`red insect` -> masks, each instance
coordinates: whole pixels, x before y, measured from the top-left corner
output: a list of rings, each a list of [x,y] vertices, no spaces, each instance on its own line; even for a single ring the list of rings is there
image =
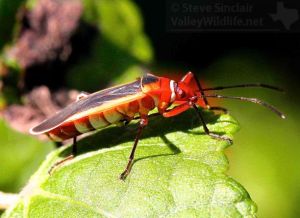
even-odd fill
[[[188,72],[181,80],[177,82],[168,78],[155,76],[151,74],[147,74],[134,82],[110,88],[90,94],[82,94],[78,96],[78,100],[35,127],[30,130],[30,133],[35,135],[45,133],[52,139],[56,141],[60,141],[72,138],[74,139],[72,154],[63,160],[55,164],[51,169],[69,159],[73,158],[77,151],[76,142],[76,136],[97,129],[103,128],[111,124],[126,123],[138,117],[140,121],[139,127],[127,165],[124,171],[119,178],[124,180],[130,172],[132,165],[136,148],[143,129],[148,123],[148,116],[149,112],[156,108],[162,116],[167,117],[175,116],[191,108],[195,110],[203,126],[205,133],[216,139],[226,140],[232,142],[230,138],[212,133],[209,130],[198,107],[204,104],[205,109],[226,111],[226,109],[219,107],[213,107],[208,104],[207,98],[222,98],[237,99],[256,103],[266,107],[281,117],[285,118],[284,114],[271,105],[258,99],[254,98],[214,95],[209,95],[205,94],[206,91],[240,87],[262,87],[281,91],[275,87],[263,84],[248,84],[207,88],[202,88],[198,80],[193,73]],[[178,105],[169,109],[174,104]]]

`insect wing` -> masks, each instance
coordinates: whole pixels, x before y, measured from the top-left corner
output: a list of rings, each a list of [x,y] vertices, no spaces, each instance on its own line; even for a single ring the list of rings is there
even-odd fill
[[[103,110],[108,109],[117,105],[140,98],[144,95],[141,90],[140,84],[140,80],[119,86],[114,87],[99,91],[91,94],[86,97],[84,97],[77,101],[72,103],[65,108],[55,114],[54,116],[47,119],[35,127],[30,129],[30,133],[35,135],[44,133],[49,131],[55,128],[67,120],[71,118],[75,119],[89,114],[95,112]]]

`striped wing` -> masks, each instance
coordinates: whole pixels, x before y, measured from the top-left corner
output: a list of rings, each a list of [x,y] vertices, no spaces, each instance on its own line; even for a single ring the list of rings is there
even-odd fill
[[[127,84],[110,88],[97,92],[91,94],[77,101],[72,103],[65,108],[54,115],[54,116],[47,119],[35,127],[29,130],[31,134],[40,134],[45,133],[55,128],[64,122],[69,120],[73,120],[87,115],[114,107],[133,100],[138,99],[145,95],[141,90],[140,80]]]

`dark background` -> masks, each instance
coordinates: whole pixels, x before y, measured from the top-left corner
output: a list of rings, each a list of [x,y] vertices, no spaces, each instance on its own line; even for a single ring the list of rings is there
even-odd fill
[[[300,24],[299,20],[293,25],[290,31],[286,31],[278,21],[277,23],[278,31],[245,31],[237,29],[236,31],[212,31],[208,30],[202,32],[196,29],[189,31],[171,31],[167,29],[167,9],[168,5],[165,1],[155,2],[136,0],[136,2],[140,8],[144,17],[145,31],[150,38],[154,49],[156,61],[160,62],[176,64],[186,69],[202,69],[207,67],[215,60],[229,53],[239,50],[247,50],[258,51],[273,60],[275,64],[283,65],[289,69],[285,73],[285,84],[297,89],[299,79],[300,61],[300,29],[297,28]],[[266,1],[264,5],[259,7],[273,6],[275,11],[275,1]],[[290,5],[295,6],[291,0],[288,5],[285,0],[286,7]]]

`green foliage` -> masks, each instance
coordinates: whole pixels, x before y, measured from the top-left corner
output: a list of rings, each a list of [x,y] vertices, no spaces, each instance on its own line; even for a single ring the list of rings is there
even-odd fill
[[[0,50],[4,45],[5,43],[11,41],[15,19],[16,17],[16,13],[19,7],[24,1],[25,0],[13,0],[15,1],[7,0],[0,0],[0,21],[1,25],[0,32]]]
[[[98,31],[90,46],[91,51],[86,55],[81,58],[79,63],[68,72],[68,81],[70,86],[83,90],[97,90],[102,86],[108,83],[115,83],[114,78],[123,75],[130,75],[130,79],[137,77],[144,73],[143,65],[149,63],[152,59],[152,49],[148,40],[143,31],[142,19],[137,8],[131,1],[127,0],[122,1],[108,0],[98,1],[84,0],[84,9],[83,21],[88,25],[92,26]],[[123,82],[128,82],[126,78]]]
[[[97,217],[101,216],[144,217],[193,217],[255,217],[256,206],[242,186],[225,174],[229,164],[223,150],[229,146],[227,142],[215,140],[205,135],[198,121],[190,111],[180,116],[171,119],[157,118],[151,120],[149,127],[145,130],[137,151],[136,160],[131,173],[124,183],[117,178],[124,168],[131,149],[136,130],[135,124],[122,128],[110,127],[85,138],[79,142],[79,155],[73,160],[58,168],[49,176],[47,172],[52,165],[70,152],[70,147],[64,147],[51,153],[33,176],[20,194],[20,200],[5,212],[4,217]],[[135,5],[129,0],[118,1],[114,0],[83,0],[84,8],[82,23],[87,27],[96,30],[91,42],[87,42],[88,54],[82,54],[77,63],[68,67],[67,81],[69,86],[88,91],[95,90],[112,83],[119,83],[131,80],[145,71],[142,67],[152,61],[153,56],[151,46],[143,31],[141,16]],[[0,125],[1,139],[0,187],[1,191],[18,191],[46,155],[53,147],[53,143],[45,143],[31,137],[13,131],[1,120]],[[0,47],[12,40],[11,34],[14,28],[18,29],[18,24],[13,25],[17,8],[24,1],[14,1],[0,0],[0,19],[3,26],[0,31]],[[215,116],[206,112],[205,116],[212,131],[231,136],[238,128],[236,121],[227,115]],[[31,8],[35,6],[37,0],[28,0],[24,3]],[[6,64],[19,72],[18,63],[10,62]],[[3,18],[9,19],[2,23]]]
[[[14,131],[9,128],[6,123],[0,120],[0,139],[1,143],[0,150],[1,157],[0,168],[0,190],[3,191],[14,192],[19,191],[19,187],[23,186],[30,176],[38,167],[48,152],[53,148],[52,143],[43,143],[36,139],[27,135],[21,134]]]
[[[2,216],[6,218],[11,217],[110,217],[118,216],[127,217],[255,217],[257,207],[243,187],[224,173],[228,167],[228,162],[223,150],[229,146],[227,142],[213,139],[203,133],[203,130],[193,113],[190,111],[179,116],[168,119],[160,117],[152,118],[149,125],[145,130],[137,150],[135,162],[131,173],[125,182],[118,179],[119,175],[125,167],[132,145],[136,130],[136,124],[130,125],[125,128],[112,127],[101,130],[79,142],[79,155],[73,160],[57,168],[50,177],[47,172],[52,165],[70,152],[70,147],[62,148],[51,153],[20,194],[20,200]],[[208,127],[214,132],[231,136],[238,128],[237,122],[228,115],[217,116],[205,111],[205,118],[209,123]]]
[[[299,203],[300,199],[300,171],[299,156],[300,152],[299,139],[299,124],[300,120],[299,109],[299,86],[291,81],[287,76],[289,68],[289,62],[281,61],[276,62],[264,53],[252,50],[243,50],[229,53],[218,59],[206,69],[204,78],[209,78],[211,84],[215,86],[222,85],[250,83],[260,82],[275,85],[285,89],[286,93],[278,93],[271,90],[261,89],[247,89],[223,90],[222,94],[227,95],[238,96],[257,97],[270,103],[277,107],[287,115],[287,119],[283,120],[279,118],[268,110],[257,105],[249,103],[237,101],[224,100],[218,104],[224,106],[229,109],[231,114],[238,120],[242,128],[235,136],[234,142],[238,145],[232,148],[229,154],[230,164],[229,174],[243,185],[251,195],[259,207],[258,216],[266,218],[280,218],[285,217],[294,218],[298,218],[300,213]]]

